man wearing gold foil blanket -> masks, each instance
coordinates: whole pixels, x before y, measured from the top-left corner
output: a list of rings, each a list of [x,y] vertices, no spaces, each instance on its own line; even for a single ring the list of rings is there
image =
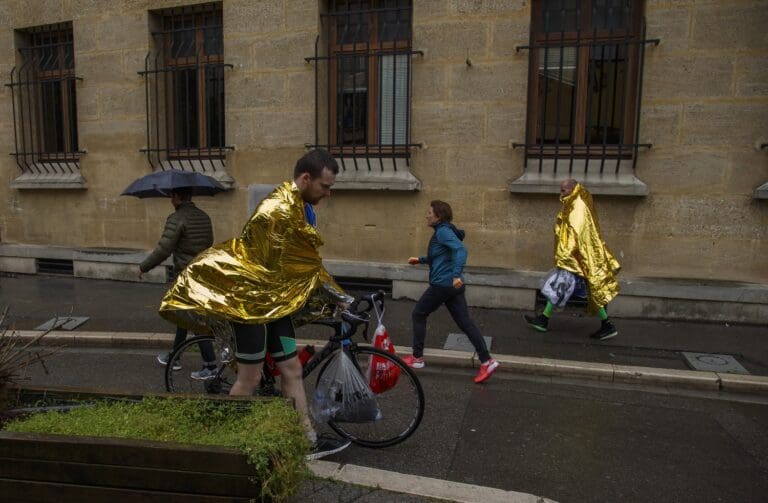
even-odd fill
[[[600,340],[605,340],[616,336],[618,331],[608,317],[605,306],[619,293],[619,285],[616,278],[620,265],[610,252],[601,237],[598,220],[590,193],[574,179],[569,179],[562,182],[560,188],[560,199],[563,205],[557,217],[555,228],[555,267],[546,278],[542,286],[542,292],[548,299],[545,309],[538,316],[524,315],[525,321],[537,331],[544,332],[548,331],[548,322],[554,307],[563,307],[571,296],[578,295],[580,290],[586,295],[588,304],[587,309],[589,314],[597,314],[601,321],[601,327],[589,337]]]
[[[308,153],[296,163],[293,180],[280,185],[258,205],[239,237],[211,247],[195,258],[179,276],[162,301],[159,314],[175,323],[197,331],[208,332],[216,320],[230,322],[234,329],[238,367],[237,380],[230,391],[230,395],[252,395],[260,383],[262,366],[268,351],[274,358],[281,373],[283,394],[293,399],[309,438],[316,445],[311,460],[334,453],[348,446],[350,442],[330,437],[318,437],[310,422],[302,376],[302,366],[297,356],[293,318],[300,310],[303,316],[313,305],[322,306],[330,301],[342,304],[350,301],[323,266],[318,249],[324,242],[317,231],[313,207],[322,199],[329,196],[339,168],[333,157],[326,151],[318,149]]]

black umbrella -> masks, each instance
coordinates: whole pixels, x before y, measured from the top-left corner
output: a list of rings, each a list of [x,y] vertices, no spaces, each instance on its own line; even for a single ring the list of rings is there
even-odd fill
[[[211,177],[201,173],[172,169],[170,170],[158,171],[139,178],[129,185],[121,194],[133,196],[140,198],[159,197],[169,197],[172,189],[192,189],[192,195],[200,195],[211,196],[227,189]]]

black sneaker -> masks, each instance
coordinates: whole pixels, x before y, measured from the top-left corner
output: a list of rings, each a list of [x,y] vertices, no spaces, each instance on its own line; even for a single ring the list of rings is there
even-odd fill
[[[524,318],[527,324],[536,330],[540,332],[548,332],[548,327],[547,329],[549,318],[543,315],[544,314],[540,314],[534,317],[530,315],[524,315]]]
[[[614,337],[619,334],[614,325],[608,320],[602,320],[600,329],[590,335],[591,338],[599,340],[606,340]]]
[[[311,453],[305,457],[309,461],[323,458],[341,451],[348,447],[351,443],[351,441],[347,439],[343,439],[326,435],[320,435],[317,440]]]

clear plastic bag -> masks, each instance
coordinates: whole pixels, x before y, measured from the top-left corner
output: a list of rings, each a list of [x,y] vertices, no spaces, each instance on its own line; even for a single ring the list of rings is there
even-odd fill
[[[341,422],[368,422],[377,420],[381,418],[381,410],[368,384],[345,351],[341,351],[337,354],[323,373],[317,386],[310,406],[310,410],[314,419],[319,422],[326,422],[330,420]]]

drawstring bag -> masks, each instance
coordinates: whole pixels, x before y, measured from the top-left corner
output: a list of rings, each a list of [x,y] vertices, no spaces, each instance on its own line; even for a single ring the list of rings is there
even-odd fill
[[[381,411],[372,391],[347,352],[342,350],[335,356],[323,373],[317,386],[310,406],[310,410],[314,419],[319,422],[327,422],[331,420],[337,422],[366,422],[375,421],[382,418]]]
[[[390,389],[395,386],[402,370],[391,361],[380,356],[372,355],[370,359],[368,373],[368,380],[370,387],[374,394],[379,394]],[[378,325],[374,335],[373,344],[374,348],[380,349],[389,353],[395,355],[395,350],[387,331],[386,327],[382,324],[383,316],[383,312],[379,313],[374,303],[378,320]]]

